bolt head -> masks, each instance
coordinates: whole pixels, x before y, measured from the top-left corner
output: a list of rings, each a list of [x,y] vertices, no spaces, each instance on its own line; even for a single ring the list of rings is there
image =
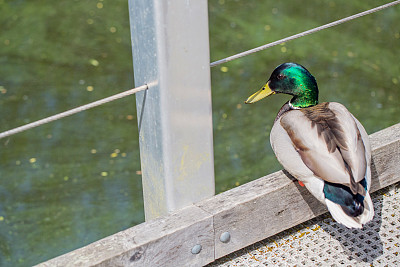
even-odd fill
[[[194,246],[191,251],[192,254],[199,254],[202,248],[203,247],[199,244],[198,244]]]
[[[220,237],[220,241],[224,243],[228,243],[229,242],[231,237],[229,232],[225,232],[221,234]]]

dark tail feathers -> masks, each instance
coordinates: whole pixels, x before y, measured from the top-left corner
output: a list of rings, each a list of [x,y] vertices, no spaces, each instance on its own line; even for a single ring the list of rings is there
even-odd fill
[[[341,184],[330,183],[325,181],[324,188],[323,190],[326,198],[337,204],[339,204],[343,210],[346,214],[352,217],[356,217],[362,214],[364,210],[364,204],[363,206],[364,196],[359,194],[353,195],[349,188]],[[360,183],[366,188],[366,182],[364,178]]]

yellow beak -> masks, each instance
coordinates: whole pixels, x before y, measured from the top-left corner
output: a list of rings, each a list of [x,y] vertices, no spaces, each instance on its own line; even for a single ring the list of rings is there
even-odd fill
[[[267,82],[260,90],[250,96],[245,102],[247,104],[251,104],[260,100],[270,95],[275,94],[275,92],[271,90],[269,86],[269,82]]]

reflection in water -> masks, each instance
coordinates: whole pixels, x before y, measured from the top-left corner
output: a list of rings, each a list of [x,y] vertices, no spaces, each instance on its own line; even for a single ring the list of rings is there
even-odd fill
[[[35,264],[144,221],[135,98],[131,96],[1,140],[0,141],[0,266],[25,266]],[[398,122],[399,104],[399,56],[395,49],[399,46],[400,34],[397,26],[399,7],[394,7],[323,32],[317,33],[214,68],[212,74],[216,190],[220,192],[280,169],[268,142],[269,134],[276,111],[289,97],[276,95],[275,101],[266,100],[251,106],[243,105],[243,101],[268,78],[269,73],[282,62],[293,61],[306,66],[315,76],[320,87],[320,101],[340,101],[359,119],[370,133]],[[59,1],[57,7],[48,0],[39,5],[31,1],[0,1],[1,34],[0,39],[0,132],[100,99],[133,87],[128,11],[127,1]],[[303,1],[301,6],[289,2],[259,1],[226,1],[209,1],[210,36],[212,61],[249,49],[375,6],[375,1],[358,1],[346,4],[345,10],[332,1]]]

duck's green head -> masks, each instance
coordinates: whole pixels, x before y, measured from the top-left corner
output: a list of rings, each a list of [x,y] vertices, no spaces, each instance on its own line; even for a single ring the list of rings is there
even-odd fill
[[[249,97],[244,103],[250,104],[258,101],[272,94],[283,93],[291,95],[294,97],[290,100],[290,105],[296,108],[300,108],[312,106],[318,104],[318,87],[315,79],[307,69],[296,63],[283,63],[274,70],[266,84],[258,91]]]

